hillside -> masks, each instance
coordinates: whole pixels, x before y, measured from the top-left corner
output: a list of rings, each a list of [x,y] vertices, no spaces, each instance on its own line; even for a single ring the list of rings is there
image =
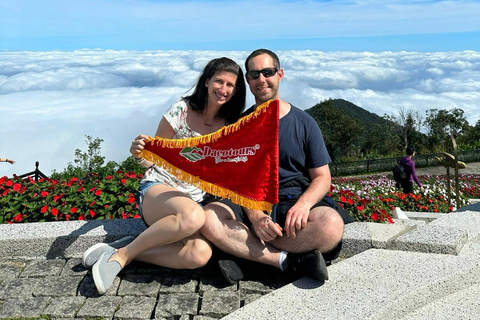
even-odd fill
[[[324,101],[305,111],[312,116],[322,130],[322,134],[328,151],[334,161],[347,161],[370,157],[379,158],[377,157],[397,153],[401,144],[399,126],[394,122],[385,119],[373,113],[367,111],[346,100],[340,99],[330,99]]]
[[[395,126],[395,123],[389,121],[378,115],[370,112],[346,100],[342,99],[330,99],[335,107],[343,111],[344,115],[345,115],[357,120],[364,127],[369,127],[373,125],[390,125]],[[321,103],[305,111],[311,115],[315,113],[315,108],[321,107]]]

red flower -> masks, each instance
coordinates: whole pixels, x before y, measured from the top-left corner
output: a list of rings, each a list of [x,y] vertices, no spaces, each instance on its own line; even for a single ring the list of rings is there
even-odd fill
[[[95,215],[96,214],[94,210],[89,210],[90,216],[93,218]]]
[[[6,196],[8,193],[10,189],[6,189],[2,194],[4,196]]]
[[[353,203],[354,203],[352,199],[348,199],[348,203],[349,205],[353,205]]]
[[[98,188],[95,192],[96,197],[97,196],[101,195],[102,191],[99,189]]]
[[[371,219],[375,221],[379,220],[378,219],[378,213],[375,212],[371,214]]]
[[[21,222],[22,220],[22,213],[21,215],[20,213],[16,215],[13,219],[15,222]]]
[[[126,179],[122,178],[121,181],[121,182],[124,186],[126,182]]]
[[[107,176],[106,175],[105,180],[113,180],[113,176],[111,175]]]
[[[84,190],[84,187],[83,186],[81,187],[76,191],[79,192],[80,192]]]
[[[48,209],[48,207],[49,206],[45,205],[41,208],[40,212],[44,214],[47,213]]]
[[[9,187],[11,187],[13,184],[14,183],[10,180],[8,180],[5,185]]]
[[[340,197],[341,202],[345,203],[347,201],[345,197],[343,196]]]
[[[42,191],[41,194],[42,197],[46,197],[50,194],[46,191]]]
[[[77,208],[76,207],[72,207],[70,211],[70,213],[72,213],[73,214],[77,212]]]
[[[139,214],[135,214],[133,218],[136,219],[142,218],[141,217]]]
[[[128,202],[131,204],[135,202],[135,198],[133,197],[129,197]]]
[[[78,220],[85,220],[85,216],[84,215],[80,215],[78,218]]]
[[[56,208],[52,208],[52,214],[53,216],[57,216],[58,214],[58,210]]]
[[[96,202],[94,201],[92,201],[89,206],[93,206]]]
[[[20,190],[21,186],[21,184],[17,183],[16,182],[13,186],[13,190],[16,191]]]

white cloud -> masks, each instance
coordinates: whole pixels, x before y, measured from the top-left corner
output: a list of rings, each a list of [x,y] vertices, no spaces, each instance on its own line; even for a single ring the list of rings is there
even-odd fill
[[[61,170],[74,159],[75,148],[86,149],[85,134],[104,139],[102,150],[107,160],[122,161],[127,157],[131,140],[140,133],[153,135],[163,112],[195,83],[200,71],[210,59],[221,56],[231,57],[242,66],[249,52],[179,51],[117,51],[81,50],[72,52],[51,51],[45,52],[2,52],[0,62],[0,116],[2,120],[0,157],[10,157],[18,162],[14,165],[0,163],[0,176],[25,173],[33,170],[35,161],[40,161],[40,169],[48,176],[53,169]],[[379,115],[397,113],[399,107],[414,108],[422,112],[432,108],[441,109],[461,108],[472,126],[479,119],[480,89],[480,53],[471,51],[427,53],[403,52],[362,53],[347,52],[285,51],[278,51],[282,66],[285,70],[285,78],[281,85],[281,97],[303,109],[329,98],[343,98]],[[253,104],[253,99],[248,92],[247,105]]]

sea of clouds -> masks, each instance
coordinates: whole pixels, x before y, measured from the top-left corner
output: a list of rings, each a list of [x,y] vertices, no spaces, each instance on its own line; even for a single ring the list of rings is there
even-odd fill
[[[36,161],[40,161],[40,170],[49,176],[54,169],[60,171],[74,160],[75,149],[87,150],[85,135],[102,138],[102,154],[106,159],[121,162],[129,156],[130,143],[140,132],[153,136],[162,115],[168,107],[191,89],[206,63],[213,58],[224,56],[232,58],[242,66],[249,52],[229,51],[126,51],[80,50],[76,51],[18,52],[0,51],[0,156],[17,160],[15,165],[0,162],[0,176],[26,173],[34,170]],[[408,52],[348,52],[278,51],[286,76],[281,84],[281,97],[304,110],[328,98],[342,98],[378,115],[398,115],[399,108],[419,110],[423,115],[426,110],[461,108],[471,125],[475,125],[480,116],[480,52],[473,51],[424,53]],[[247,104],[253,104],[253,98],[248,91]]]

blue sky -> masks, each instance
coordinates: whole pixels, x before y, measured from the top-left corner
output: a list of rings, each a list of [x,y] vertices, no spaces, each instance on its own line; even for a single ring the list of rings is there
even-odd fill
[[[375,0],[308,1],[300,0],[267,1],[249,0],[238,1],[118,0],[0,0],[0,50],[18,51],[25,50],[67,50],[86,49],[140,50],[251,50],[261,46],[276,50],[365,51],[417,51],[422,52],[480,50],[480,1],[462,1],[404,0],[393,1]]]

